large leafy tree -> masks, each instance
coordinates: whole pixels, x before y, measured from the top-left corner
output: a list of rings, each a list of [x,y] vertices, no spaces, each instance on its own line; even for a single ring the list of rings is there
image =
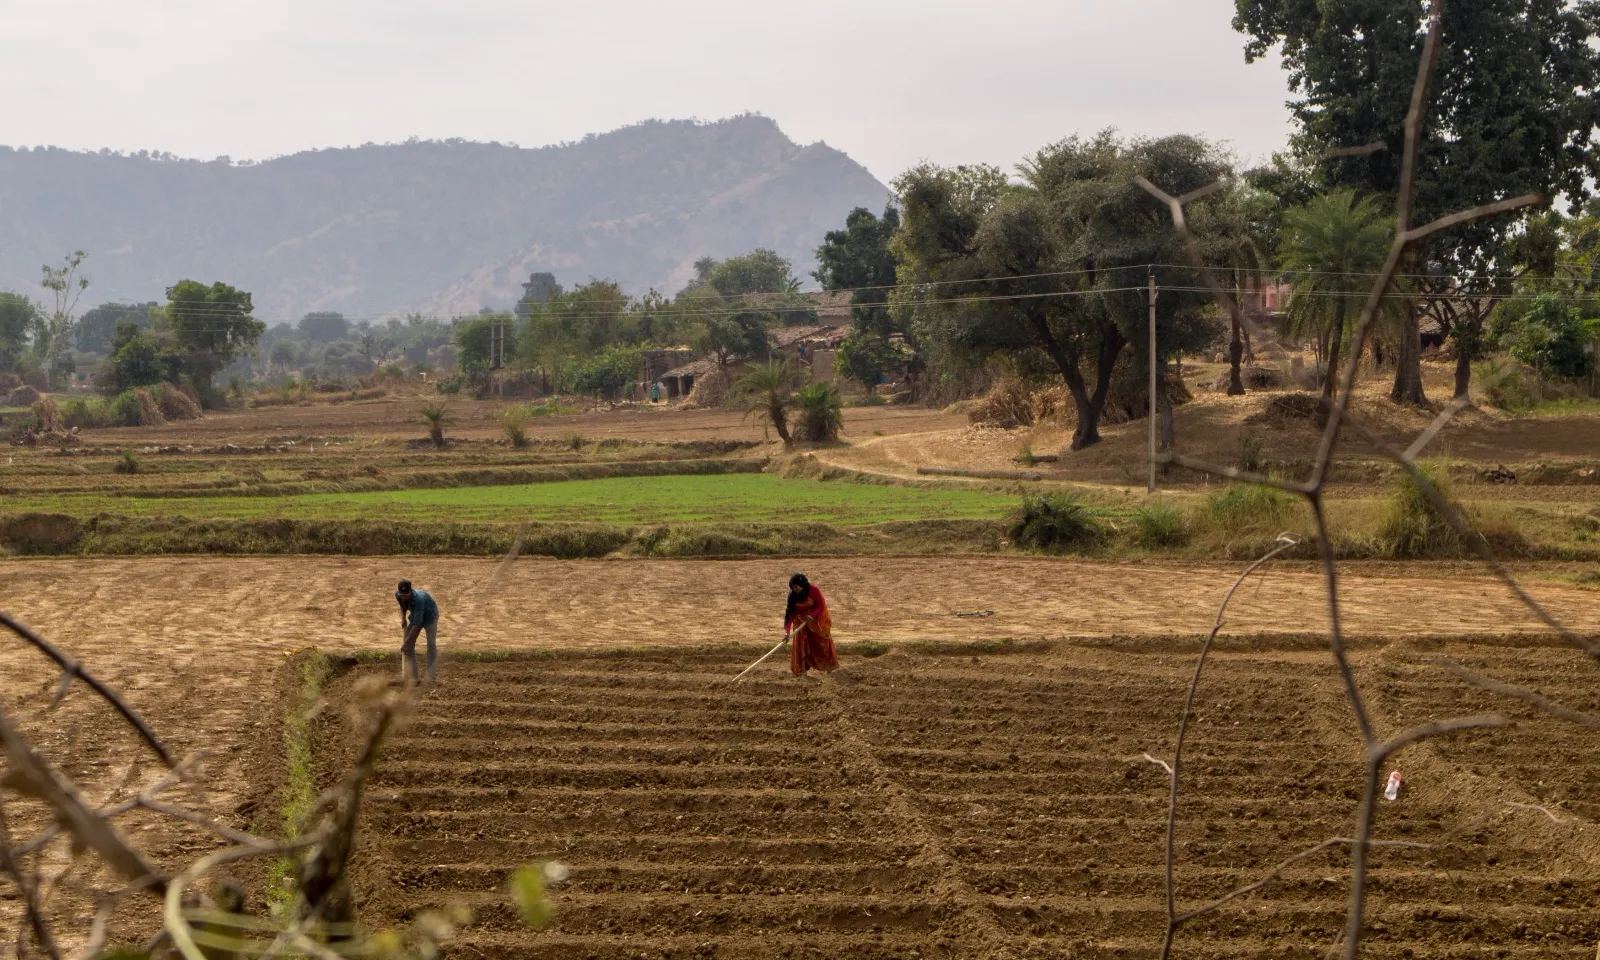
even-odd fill
[[[150,325],[149,313],[151,309],[160,307],[157,303],[132,304],[107,302],[85,312],[75,325],[75,338],[78,351],[109,354],[112,341],[121,323],[133,323],[137,329],[147,329]]]
[[[1444,4],[1441,48],[1420,146],[1414,221],[1420,223],[1462,209],[1530,192],[1577,201],[1588,196],[1600,168],[1600,155],[1590,148],[1600,116],[1600,3],[1595,0],[1474,0]],[[1404,122],[1420,56],[1428,5],[1387,0],[1236,0],[1235,27],[1247,35],[1246,56],[1251,61],[1279,49],[1297,99],[1290,104],[1299,128],[1292,150],[1312,166],[1321,185],[1392,195],[1399,187]],[[1444,321],[1457,345],[1456,395],[1465,395],[1485,316],[1484,303],[1507,294],[1514,279],[1513,245],[1527,218],[1509,214],[1465,224],[1430,238],[1415,257],[1443,277],[1434,289]],[[1414,327],[1403,344],[1394,397],[1405,402],[1423,402]],[[1389,148],[1361,155],[1328,156],[1328,150],[1379,143]]]
[[[1172,193],[1185,193],[1218,180],[1229,171],[1224,157],[1204,140],[1183,136],[1125,142],[1108,132],[1091,139],[1072,138],[1041,150],[1021,167],[1025,185],[1012,185],[994,168],[917,167],[897,180],[904,222],[895,242],[902,286],[927,306],[919,311],[922,330],[958,353],[982,355],[1032,350],[1041,353],[1061,376],[1073,400],[1077,422],[1071,446],[1076,450],[1099,442],[1098,428],[1117,359],[1130,344],[1136,363],[1146,364],[1146,277],[1151,271],[1164,291],[1157,300],[1158,364],[1180,351],[1194,350],[1214,338],[1217,328],[1189,270],[1177,266],[1185,260],[1165,208],[1134,182],[1140,174]],[[1196,204],[1197,219],[1208,203]]]
[[[914,386],[920,364],[917,357],[918,339],[909,325],[899,321],[905,315],[889,308],[890,293],[897,281],[896,265],[891,242],[900,225],[899,211],[890,204],[880,218],[865,208],[855,208],[847,217],[844,230],[829,231],[815,253],[820,267],[812,275],[826,290],[851,290],[853,331],[840,350],[840,369],[848,376],[861,380],[871,391],[890,365],[902,359],[889,339],[897,334],[911,351],[910,366]]]
[[[214,402],[212,387],[215,373],[227,367],[256,344],[266,325],[252,316],[253,307],[251,294],[219,281],[209,285],[193,280],[183,280],[166,290],[165,326],[185,355],[194,384],[208,405]]]

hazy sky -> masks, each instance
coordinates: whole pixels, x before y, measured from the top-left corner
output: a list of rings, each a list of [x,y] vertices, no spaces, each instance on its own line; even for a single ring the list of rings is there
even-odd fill
[[[1241,38],[1229,29],[1233,0],[564,0],[0,0],[0,144],[159,150],[200,158],[257,159],[317,147],[452,136],[542,146],[650,118],[719,118],[748,110],[771,116],[798,142],[822,140],[849,153],[885,181],[922,158],[946,164],[985,161],[1010,167],[1031,150],[1065,136],[1114,125],[1129,133],[1192,132],[1228,141],[1245,158],[1260,158],[1283,145],[1288,131],[1283,74],[1274,62],[1244,65]]]

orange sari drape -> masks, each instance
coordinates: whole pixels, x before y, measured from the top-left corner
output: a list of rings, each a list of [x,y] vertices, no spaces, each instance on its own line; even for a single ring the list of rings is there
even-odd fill
[[[799,675],[811,669],[827,672],[836,669],[839,665],[831,634],[831,618],[824,598],[819,588],[812,584],[805,598],[795,603],[793,615],[785,622],[785,629],[791,633],[791,673]]]

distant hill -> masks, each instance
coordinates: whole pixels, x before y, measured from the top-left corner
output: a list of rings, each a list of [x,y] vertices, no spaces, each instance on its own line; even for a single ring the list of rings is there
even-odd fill
[[[813,268],[811,252],[855,205],[881,209],[889,191],[864,168],[826,144],[795,144],[769,118],[744,116],[713,123],[650,121],[572,143],[533,149],[461,141],[423,142],[313,151],[251,164],[0,147],[0,286],[36,292],[40,266],[78,248],[90,253],[86,269],[93,282],[85,301],[158,299],[177,279],[223,280],[254,293],[257,316],[270,322],[333,309],[357,317],[417,310],[445,314],[511,306],[530,272],[549,270],[568,286],[594,276],[616,279],[632,294],[654,287],[670,294],[687,283],[697,257],[735,255],[763,245],[793,259],[802,278]]]

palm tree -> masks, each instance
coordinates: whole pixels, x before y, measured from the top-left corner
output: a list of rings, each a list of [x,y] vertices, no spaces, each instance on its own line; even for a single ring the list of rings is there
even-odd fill
[[[1282,265],[1293,285],[1288,311],[1291,332],[1316,338],[1319,353],[1328,360],[1321,394],[1331,401],[1349,321],[1359,316],[1376,274],[1387,257],[1394,232],[1393,217],[1382,213],[1376,198],[1358,199],[1352,189],[1340,189],[1318,197],[1286,214],[1280,252]]]
[[[427,405],[421,408],[420,413],[423,422],[429,426],[430,437],[436,448],[442,448],[446,445],[443,433],[444,427],[453,423],[453,418],[449,416],[447,404],[442,403],[434,405]]]
[[[770,424],[787,448],[793,444],[788,427],[788,410],[794,401],[791,391],[795,371],[788,361],[769,359],[765,365],[756,367],[739,380],[737,386],[739,392],[752,400],[752,405],[747,414]]]
[[[802,438],[810,442],[830,442],[836,440],[843,426],[842,402],[838,393],[829,383],[815,382],[798,389],[795,400],[800,409],[799,427]]]

